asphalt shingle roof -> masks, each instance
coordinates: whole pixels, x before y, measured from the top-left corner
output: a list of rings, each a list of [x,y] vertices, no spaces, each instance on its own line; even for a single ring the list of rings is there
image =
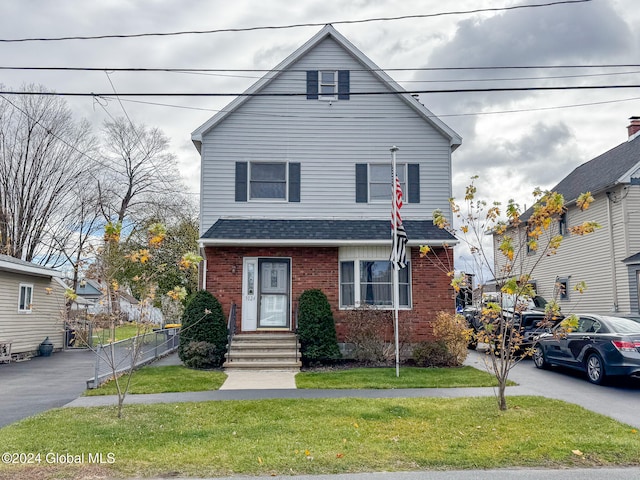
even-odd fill
[[[390,239],[391,220],[283,220],[261,219],[220,219],[202,235],[202,239],[221,240],[264,240],[337,241],[367,241],[386,240]],[[424,221],[408,220],[403,222],[410,242],[420,241],[425,242],[456,242],[455,237],[448,232],[435,226],[432,221]]]
[[[627,172],[640,162],[640,136],[634,139],[623,143],[601,155],[579,166],[552,189],[564,196],[566,202],[574,202],[580,194],[589,191],[593,194],[601,191],[613,185]]]

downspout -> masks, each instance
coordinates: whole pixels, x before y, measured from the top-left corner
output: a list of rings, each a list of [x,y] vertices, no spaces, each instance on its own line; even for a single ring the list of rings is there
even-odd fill
[[[207,264],[206,255],[204,245],[201,241],[199,247],[200,255],[203,259],[198,266],[199,270],[199,279],[201,284],[200,287],[202,290],[206,290]]]
[[[609,228],[610,254],[610,263],[612,275],[612,280],[611,284],[613,289],[613,303],[612,312],[618,312],[618,298],[617,275],[615,259],[615,250],[612,217],[612,210],[611,205],[613,201],[611,197],[611,192],[606,192],[608,201],[607,204],[607,212]]]

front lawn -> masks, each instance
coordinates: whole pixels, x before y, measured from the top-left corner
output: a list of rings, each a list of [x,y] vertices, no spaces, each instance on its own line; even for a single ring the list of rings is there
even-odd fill
[[[396,377],[396,368],[357,368],[341,370],[312,372],[301,372],[295,376],[297,388],[306,389],[386,389],[409,388],[442,388],[465,387],[488,387],[497,386],[495,376],[469,366],[454,368],[426,368],[404,367],[400,369],[400,376]]]
[[[194,370],[181,366],[148,366],[134,372],[128,393],[135,394],[141,394],[196,391],[218,390],[228,376],[221,371]],[[86,396],[117,395],[115,381],[110,381],[96,389],[92,389],[85,392]],[[120,377],[121,387],[126,383],[127,375]]]
[[[640,435],[632,428],[574,405],[539,397],[511,397],[507,413],[498,411],[494,397],[446,399],[294,399],[142,405],[125,405],[123,419],[117,420],[115,407],[67,408],[53,410],[0,429],[4,452],[40,453],[40,463],[30,466],[0,465],[0,478],[83,478],[87,475],[127,477],[173,476],[281,475],[381,471],[525,467],[588,467],[640,465]],[[46,453],[74,455],[80,461],[74,465],[44,462]],[[88,463],[101,457],[106,463],[99,465]]]

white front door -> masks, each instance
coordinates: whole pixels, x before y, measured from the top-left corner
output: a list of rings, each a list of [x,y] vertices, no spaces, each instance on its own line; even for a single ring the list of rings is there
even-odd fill
[[[253,257],[247,257],[243,259],[243,276],[242,299],[242,311],[241,313],[242,331],[253,331],[257,330],[258,281],[258,259]]]

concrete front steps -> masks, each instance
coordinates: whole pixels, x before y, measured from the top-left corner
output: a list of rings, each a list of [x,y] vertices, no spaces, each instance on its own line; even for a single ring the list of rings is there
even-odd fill
[[[290,370],[299,371],[301,366],[299,347],[296,334],[291,333],[259,333],[255,334],[237,334],[233,337],[230,348],[225,356],[226,360],[222,367],[226,370],[232,369],[251,370]]]

